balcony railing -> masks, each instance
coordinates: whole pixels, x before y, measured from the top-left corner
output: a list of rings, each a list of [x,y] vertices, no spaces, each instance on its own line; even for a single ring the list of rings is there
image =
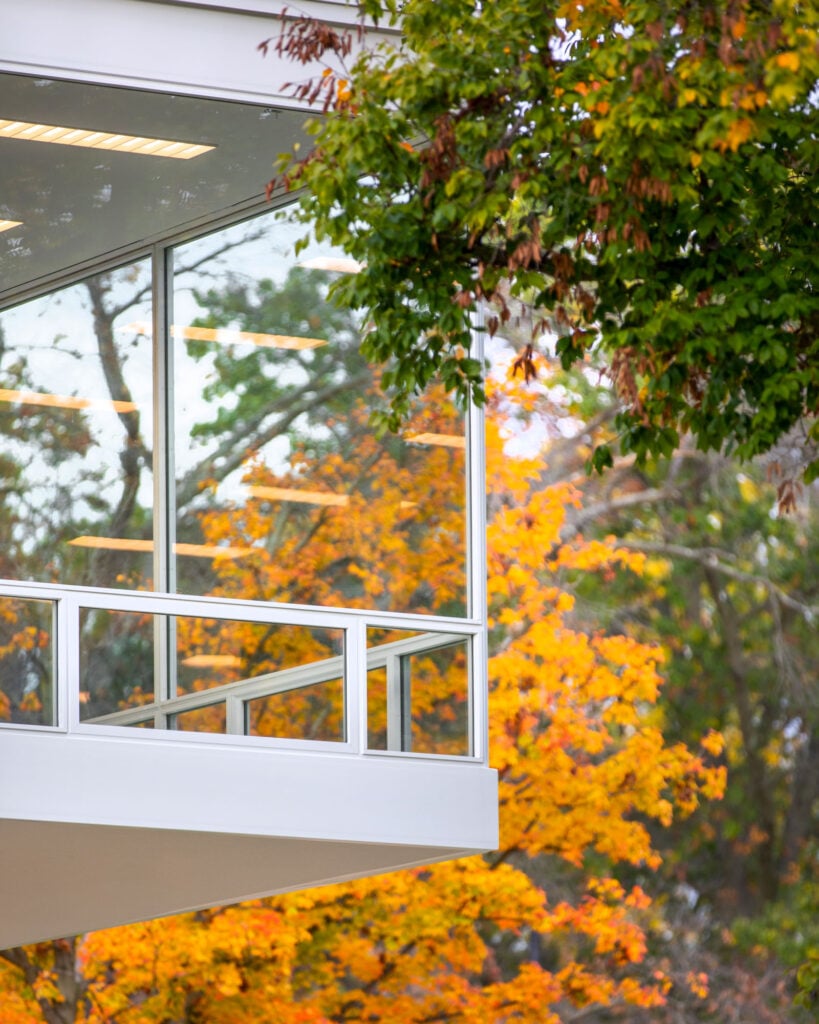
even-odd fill
[[[0,586],[0,727],[158,738],[163,735],[182,741],[258,743],[342,752],[485,759],[481,737],[483,638],[479,624],[470,620],[346,609],[323,609],[129,591],[91,589],[5,581]]]

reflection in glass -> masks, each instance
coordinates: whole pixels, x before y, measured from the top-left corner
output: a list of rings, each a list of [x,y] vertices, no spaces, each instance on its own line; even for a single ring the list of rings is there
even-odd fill
[[[360,355],[361,326],[354,315],[327,302],[327,289],[333,274],[312,250],[297,259],[292,246],[304,228],[272,214],[176,248],[172,338],[174,356],[177,542],[230,546],[247,554],[223,563],[177,558],[178,591],[281,602],[460,615],[466,611],[465,526],[465,422],[440,391],[427,396],[404,435],[375,438],[367,419],[379,400],[376,375]]]
[[[150,317],[150,268],[147,260],[81,282],[0,313],[0,433],[4,438],[0,462],[0,577],[106,587],[148,588],[152,578],[152,354],[149,340],[121,327],[135,316]],[[121,541],[131,541],[137,548],[116,547]]]
[[[53,726],[57,724],[52,645],[53,619],[53,602],[0,597],[0,723]]]
[[[373,750],[391,750],[433,754],[466,755],[471,754],[469,684],[469,644],[467,639],[439,633],[373,629],[369,629],[367,663],[368,747]]]
[[[155,699],[155,656],[156,636],[153,615],[92,609],[82,609],[80,615],[80,721],[93,721],[103,716],[151,705]],[[148,712],[140,722],[152,719]]]
[[[145,615],[137,613],[84,610],[81,617],[81,721],[101,725],[148,726],[206,733],[226,733],[341,742],[345,741],[343,654],[343,630],[185,616]],[[164,658],[162,651],[175,651],[173,658]]]
[[[222,734],[226,732],[226,705],[222,703],[202,707],[169,716],[169,728],[181,731]]]
[[[246,731],[248,735],[335,742],[343,742],[345,738],[343,717],[340,697],[343,693],[343,677],[339,675],[321,682],[292,688],[266,696],[248,700],[246,704]]]

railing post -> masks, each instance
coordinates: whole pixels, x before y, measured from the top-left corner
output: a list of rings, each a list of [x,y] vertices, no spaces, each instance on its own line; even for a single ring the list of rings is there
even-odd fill
[[[79,604],[76,594],[65,592],[55,603],[57,610],[56,676],[57,680],[58,725],[70,732],[77,729],[80,722],[80,625]]]
[[[361,753],[367,748],[367,673],[366,622],[362,617],[355,617],[346,628],[344,634],[344,665],[345,738],[351,745],[354,752]]]

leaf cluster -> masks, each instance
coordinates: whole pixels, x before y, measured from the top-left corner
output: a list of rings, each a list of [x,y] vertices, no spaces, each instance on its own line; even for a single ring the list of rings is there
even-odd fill
[[[672,4],[668,0],[463,3],[458,0],[368,0],[363,9],[374,18],[400,20],[402,41],[360,55],[325,116],[310,123],[314,149],[307,158],[283,157],[280,181],[302,190],[302,215],[320,237],[341,246],[364,265],[362,272],[337,282],[336,298],[364,312],[373,325],[363,345],[366,357],[388,366],[383,381],[392,391],[391,427],[405,415],[410,396],[439,374],[449,390],[482,400],[482,366],[470,354],[474,313],[488,301],[490,334],[509,316],[509,296],[526,298],[536,310],[534,335],[547,326],[558,332],[557,350],[565,366],[602,351],[624,406],[617,425],[622,448],[642,460],[671,453],[689,431],[702,449],[731,450],[750,459],[802,427],[808,480],[817,473],[815,412],[819,401],[819,266],[815,247],[817,196],[816,80],[819,73],[819,16],[813,4],[783,0]],[[605,446],[594,456],[598,469],[611,460]],[[300,57],[285,28],[283,52]]]

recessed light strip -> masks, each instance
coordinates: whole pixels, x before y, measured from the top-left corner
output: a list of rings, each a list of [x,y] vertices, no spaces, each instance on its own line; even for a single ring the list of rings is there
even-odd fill
[[[0,389],[0,402],[4,402],[45,407],[54,407],[75,410],[93,409],[106,410],[112,409],[117,412],[134,412],[138,407],[136,403],[127,401],[90,399],[52,394],[5,389]]]
[[[21,121],[0,119],[0,138],[8,138],[103,150],[187,160],[213,150],[216,146],[173,140],[131,136],[125,134],[32,123]]]
[[[422,433],[405,435],[404,440],[409,443],[423,445],[427,445],[449,447],[459,449],[465,449],[466,445],[466,441],[464,435],[454,435],[439,433],[428,432]]]
[[[82,535],[67,542],[70,546],[149,553],[153,552],[153,542],[149,540]],[[183,543],[173,544],[173,549],[176,555],[206,558],[222,558],[237,559],[253,553],[255,548]]]
[[[189,656],[181,660],[181,664],[189,667],[200,668],[206,667],[223,668],[239,668],[243,663],[243,659],[235,655],[203,654]]]
[[[248,486],[247,490],[250,495],[265,500],[285,501],[331,507],[345,507],[349,505],[349,495],[329,492],[275,487],[269,486]]]
[[[228,328],[220,328],[216,329],[177,325],[171,325],[170,332],[172,337],[185,339],[219,343],[224,345],[247,343],[262,347],[278,348],[293,350],[303,350],[315,348],[328,344],[326,340],[306,337],[277,335],[242,331]],[[150,337],[152,330],[151,325],[145,321],[137,321],[121,326],[119,330],[130,330]]]

